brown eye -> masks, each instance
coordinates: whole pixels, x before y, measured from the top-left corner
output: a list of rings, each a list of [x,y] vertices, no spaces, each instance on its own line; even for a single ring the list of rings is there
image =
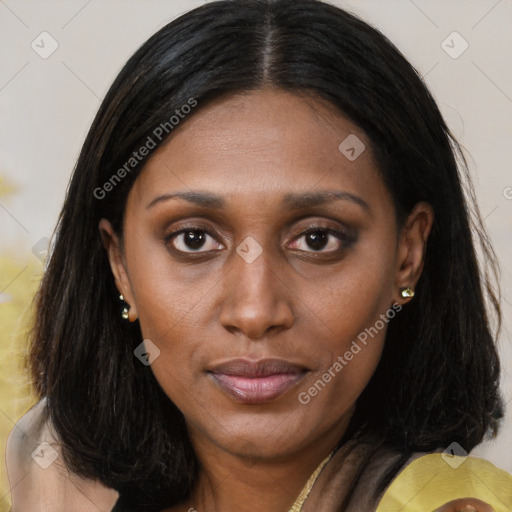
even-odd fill
[[[166,237],[166,243],[170,243],[175,250],[185,253],[200,253],[215,250],[222,246],[205,230],[201,228],[192,227],[188,227],[172,233]]]
[[[322,252],[326,253],[339,251],[342,248],[349,245],[350,240],[345,233],[326,228],[315,228],[304,233],[294,241],[292,248],[303,251],[314,252]]]
[[[314,250],[319,251],[325,248],[329,243],[330,234],[319,230],[320,231],[315,231],[308,233],[305,237],[306,244]]]

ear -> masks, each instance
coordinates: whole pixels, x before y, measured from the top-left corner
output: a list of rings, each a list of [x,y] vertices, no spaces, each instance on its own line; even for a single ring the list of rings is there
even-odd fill
[[[99,223],[99,229],[103,245],[107,252],[111,268],[115,281],[116,286],[119,292],[123,297],[129,308],[129,322],[135,322],[138,316],[136,308],[133,294],[128,276],[124,254],[121,241],[108,220],[103,218]]]
[[[434,220],[434,214],[432,206],[425,202],[419,202],[413,209],[409,215],[404,226],[401,230],[398,241],[396,281],[396,303],[402,304],[412,299],[410,298],[405,298],[400,294],[404,288],[415,289],[424,267],[424,259],[426,252],[427,242]]]

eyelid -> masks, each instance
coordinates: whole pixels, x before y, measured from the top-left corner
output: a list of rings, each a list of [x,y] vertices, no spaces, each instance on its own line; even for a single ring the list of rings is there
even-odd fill
[[[307,233],[319,229],[342,235],[348,238],[352,238],[356,236],[359,230],[351,223],[343,222],[340,220],[324,217],[320,219],[314,220],[309,219],[305,222],[296,222],[297,226],[293,227],[293,231],[297,233],[295,237],[306,234]]]
[[[165,234],[164,238],[167,239],[171,238],[174,235],[188,231],[202,231],[210,236],[214,237],[210,230],[210,228],[196,224],[195,223],[185,224],[185,225],[174,228]]]
[[[302,225],[298,228],[299,234],[303,234],[307,232],[312,231],[316,229],[320,229],[329,230],[342,233],[348,235],[353,230],[348,226],[338,221],[327,219],[312,221],[308,221],[308,223]]]

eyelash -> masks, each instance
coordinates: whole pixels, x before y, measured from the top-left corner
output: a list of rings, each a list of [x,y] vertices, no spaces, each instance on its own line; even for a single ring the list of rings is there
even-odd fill
[[[340,243],[340,247],[335,250],[325,251],[321,250],[317,251],[306,251],[298,249],[299,252],[304,252],[314,254],[336,254],[349,247],[355,242],[355,236],[330,228],[313,225],[310,226],[298,236],[294,238],[294,242],[312,233],[318,232],[335,237]],[[165,244],[167,245],[180,235],[189,232],[198,232],[203,233],[215,240],[215,236],[207,229],[201,226],[193,225],[179,228],[166,235],[164,239]],[[172,250],[182,255],[194,255],[207,254],[213,251],[183,251],[172,246]]]

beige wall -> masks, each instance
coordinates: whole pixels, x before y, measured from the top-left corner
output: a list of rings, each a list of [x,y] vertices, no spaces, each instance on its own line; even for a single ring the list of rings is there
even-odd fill
[[[0,3],[0,208],[2,270],[0,274],[0,291],[9,286],[0,299],[0,310],[15,295],[16,281],[32,283],[42,271],[42,264],[32,251],[34,245],[51,235],[70,174],[87,130],[104,94],[125,61],[144,40],[175,16],[205,2],[200,0],[47,1],[7,0]],[[512,353],[510,339],[512,312],[510,293],[512,286],[512,172],[512,72],[512,0],[361,0],[341,1],[332,2],[353,11],[382,30],[403,52],[424,76],[452,130],[467,150],[481,210],[502,266],[505,323],[500,342],[504,362],[503,391],[507,402],[512,399]],[[498,440],[481,446],[475,451],[512,472],[512,416],[510,410]],[[11,425],[21,412],[17,395],[12,390],[0,397],[0,425]],[[45,35],[44,49],[39,36],[45,30],[58,44],[57,50],[45,60],[30,47],[33,40],[41,52],[51,49],[52,41]],[[469,47],[459,56],[453,59],[465,46],[464,39]]]

